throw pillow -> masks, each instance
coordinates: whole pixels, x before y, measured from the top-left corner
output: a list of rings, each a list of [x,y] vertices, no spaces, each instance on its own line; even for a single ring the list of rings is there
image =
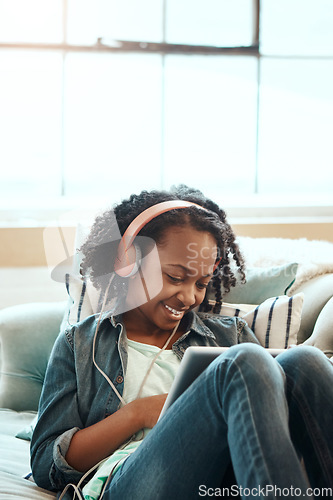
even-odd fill
[[[30,424],[25,427],[18,432],[17,433],[15,436],[16,437],[25,440],[31,440],[34,429],[37,423],[37,417],[38,419],[37,413],[36,415],[30,423]]]
[[[284,295],[270,298],[259,305],[237,304],[233,304],[223,303],[220,314],[228,316],[238,316],[244,319],[255,334],[261,344],[266,348],[286,348],[293,344],[297,344],[297,336],[300,326],[304,296],[303,292],[290,297]]]
[[[271,297],[285,295],[295,280],[298,264],[296,263],[290,263],[284,265],[267,268],[254,267],[246,269],[246,283],[243,284],[240,282],[227,293],[223,295],[223,300],[228,303],[243,304],[260,304],[265,300]],[[214,300],[214,289],[209,286],[208,295],[208,300]]]
[[[297,263],[292,263],[286,265],[278,266],[266,269],[262,268],[251,268],[247,270],[247,282],[244,284],[239,283],[224,296],[224,301],[228,303],[241,304],[260,304],[269,297],[285,294],[294,281],[297,270]],[[72,325],[84,319],[90,315],[98,312],[99,293],[89,280],[85,281],[79,276],[68,274],[66,276],[66,287],[69,299],[62,325],[62,329],[67,325]],[[214,290],[209,286],[208,293],[208,300],[214,300]]]
[[[68,295],[68,301],[61,327],[62,330],[69,325],[73,325],[91,315],[96,313],[98,310],[99,297],[100,293],[92,284],[90,280],[86,281],[81,278],[83,277],[66,274],[66,288]]]

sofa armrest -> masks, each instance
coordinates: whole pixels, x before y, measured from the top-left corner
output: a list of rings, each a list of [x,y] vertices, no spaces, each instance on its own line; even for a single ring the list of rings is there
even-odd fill
[[[64,301],[54,303],[35,303],[25,304],[9,307],[0,311],[1,372],[0,381],[0,407],[12,409],[18,411],[37,410],[47,364],[52,347],[59,331],[66,304]]]
[[[312,336],[313,334],[316,323],[323,309],[327,303],[333,296],[333,276],[332,272],[327,274],[319,275],[303,283],[297,289],[295,293],[304,292],[304,299],[300,329],[298,335],[298,343],[302,343]]]
[[[326,304],[319,315],[314,327],[313,334],[303,343],[309,345],[313,345],[321,350],[329,357],[333,357],[333,296]]]

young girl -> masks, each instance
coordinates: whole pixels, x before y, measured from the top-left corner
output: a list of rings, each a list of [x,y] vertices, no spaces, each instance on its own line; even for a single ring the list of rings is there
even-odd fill
[[[280,496],[312,496],[300,458],[304,461],[311,488],[333,487],[333,427],[330,422],[333,411],[333,365],[317,348],[299,347],[289,350],[274,359],[259,345],[253,333],[241,319],[218,316],[224,292],[236,283],[233,266],[244,279],[244,263],[224,211],[198,191],[182,186],[170,192],[144,192],[125,201],[96,219],[87,240],[81,249],[84,255],[82,270],[103,293],[104,298],[101,313],[91,316],[60,334],[56,342],[50,359],[40,402],[39,415],[31,446],[31,460],[34,480],[43,488],[59,491],[71,484],[79,484],[82,498],[122,500],[183,500],[206,496],[222,496],[227,471],[231,463],[235,474],[232,496],[276,498]],[[181,359],[187,346],[233,346],[213,362],[158,420],[162,408]],[[216,301],[211,314],[206,292],[208,285],[215,290]],[[117,245],[116,253],[112,252],[116,230],[114,214],[123,239]],[[85,473],[98,464],[98,468],[85,477]],[[156,266],[155,242],[159,260]]]

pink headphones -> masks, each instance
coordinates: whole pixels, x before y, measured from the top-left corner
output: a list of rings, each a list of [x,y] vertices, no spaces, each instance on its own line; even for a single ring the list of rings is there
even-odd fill
[[[148,208],[138,215],[130,224],[123,235],[118,248],[118,251],[114,266],[114,269],[117,274],[122,277],[129,277],[135,274],[139,268],[141,256],[141,252],[139,247],[133,243],[135,238],[142,228],[149,222],[156,217],[168,211],[175,209],[180,209],[195,206],[205,210],[205,208],[197,204],[190,202],[179,200],[172,200],[159,203]]]

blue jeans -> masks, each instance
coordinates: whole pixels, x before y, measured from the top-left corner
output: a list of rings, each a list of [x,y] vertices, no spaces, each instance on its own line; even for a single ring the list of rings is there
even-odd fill
[[[278,488],[295,489],[307,498],[313,498],[307,494],[308,483],[299,459],[303,457],[312,486],[333,486],[333,462],[332,458],[333,442],[333,365],[320,351],[312,347],[299,347],[286,351],[275,360],[262,348],[253,344],[239,344],[217,358],[170,408],[137,449],[114,475],[105,493],[105,499],[116,500],[188,500],[220,493],[228,466],[232,463],[236,480],[233,491],[241,493],[240,487],[252,490],[251,496],[246,489],[244,498],[279,498]]]

